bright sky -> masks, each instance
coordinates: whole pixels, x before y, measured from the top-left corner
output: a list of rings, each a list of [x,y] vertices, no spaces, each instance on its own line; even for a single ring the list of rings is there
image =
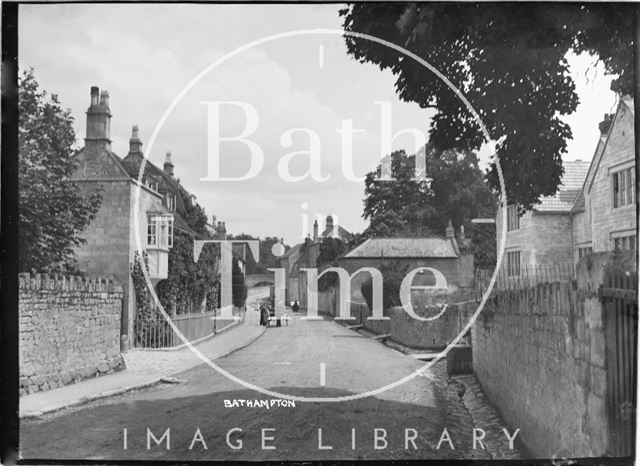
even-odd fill
[[[367,226],[361,217],[364,183],[346,180],[342,166],[342,141],[338,130],[344,120],[353,120],[353,128],[364,130],[353,135],[353,174],[360,178],[379,163],[381,105],[374,102],[389,102],[394,134],[406,128],[427,129],[430,114],[413,104],[399,101],[394,91],[394,76],[369,64],[361,64],[347,56],[343,40],[337,36],[315,34],[274,40],[242,52],[204,75],[181,99],[163,125],[148,158],[161,167],[167,150],[172,151],[175,174],[209,214],[226,221],[228,233],[284,237],[286,244],[297,244],[303,235],[303,214],[307,214],[309,231],[315,214],[334,214],[344,228],[357,233]],[[19,14],[19,51],[20,67],[32,67],[42,88],[58,95],[63,105],[72,111],[79,146],[85,135],[85,117],[91,85],[110,91],[112,149],[122,157],[126,156],[132,124],[138,124],[144,150],[163,114],[186,85],[212,63],[241,46],[274,34],[303,29],[340,29],[339,5],[295,4],[284,5],[66,4],[47,5],[21,4]],[[249,137],[264,153],[264,167],[248,181],[204,181],[213,168],[208,162],[208,117],[206,101],[241,101],[257,110],[257,128]],[[576,113],[566,119],[574,133],[566,159],[591,160],[598,136],[597,123],[614,108],[615,96],[609,89],[610,80],[589,56],[569,57],[581,102]],[[278,165],[289,153],[309,150],[310,136],[298,129],[288,138],[287,130],[307,128],[317,137],[321,176],[330,176],[325,183],[308,178],[298,182],[285,182],[278,176]],[[221,142],[220,177],[240,177],[250,169],[249,149],[239,142]],[[220,113],[220,136],[238,135],[245,127],[248,115],[237,105],[222,105]],[[289,167],[292,176],[304,175],[309,163],[294,155]],[[407,133],[394,140],[393,149],[405,148],[414,153],[414,138]]]

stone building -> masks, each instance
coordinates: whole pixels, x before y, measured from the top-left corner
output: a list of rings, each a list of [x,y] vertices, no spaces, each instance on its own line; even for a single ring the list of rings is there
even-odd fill
[[[152,283],[156,284],[167,277],[169,251],[173,245],[174,229],[194,235],[186,220],[186,211],[182,199],[190,195],[174,176],[174,168],[169,151],[162,169],[147,160],[140,174],[144,157],[137,126],[133,126],[128,154],[122,159],[112,150],[110,134],[111,113],[109,107],[109,96],[107,91],[100,92],[98,87],[91,87],[90,105],[86,113],[86,130],[85,145],[75,154],[79,166],[73,178],[83,191],[91,192],[100,186],[104,192],[100,209],[95,218],[82,234],[87,242],[75,249],[80,270],[90,275],[113,276],[123,287],[121,334],[124,350],[132,340],[133,324],[135,313],[135,293],[130,272],[136,251],[146,251],[149,261],[149,273]]]
[[[617,249],[634,249],[636,245],[636,219],[634,133],[634,116],[633,99],[626,97],[620,99],[615,114],[606,116],[600,127],[601,134],[591,163],[578,160],[564,163],[564,174],[558,192],[553,196],[545,197],[531,210],[519,216],[516,205],[507,206],[507,228],[506,245],[503,266],[509,276],[518,276],[525,267],[549,264],[575,264],[582,257],[593,252],[602,252]],[[498,209],[496,220],[498,249],[501,243],[502,209]]]
[[[373,267],[379,269],[393,264],[406,269],[406,273],[420,267],[429,267],[437,270],[442,273],[447,281],[449,294],[474,287],[474,260],[472,252],[468,250],[468,241],[464,236],[464,231],[456,238],[450,222],[444,237],[384,238],[370,238],[338,260],[340,266],[351,274],[363,267]],[[360,287],[369,277],[369,273],[361,273],[353,277],[351,286],[352,300],[362,302]],[[435,276],[428,272],[415,276],[413,286],[435,286]]]
[[[580,193],[573,205],[571,211],[573,240],[572,249],[574,263],[587,253],[615,250],[636,250],[637,236],[635,158],[634,129],[634,102],[630,97],[621,98],[615,113],[606,117],[600,126],[601,136],[596,148],[594,156]]]
[[[307,297],[307,277],[306,273],[299,271],[304,268],[313,268],[317,267],[317,262],[320,252],[320,245],[325,238],[334,238],[342,241],[348,243],[354,236],[335,221],[332,215],[327,215],[325,221],[325,228],[319,233],[319,225],[317,220],[314,221],[312,238],[306,238],[304,242],[296,245],[289,249],[280,259],[280,267],[285,268],[285,281],[286,285],[285,296],[286,303],[297,299],[302,307],[306,307]]]

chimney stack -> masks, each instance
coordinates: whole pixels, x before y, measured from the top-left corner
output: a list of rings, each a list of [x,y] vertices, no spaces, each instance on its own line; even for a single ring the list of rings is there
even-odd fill
[[[139,130],[137,125],[132,125],[132,134],[129,143],[129,154],[140,154],[142,153],[141,149],[142,143],[139,138],[138,130]]]
[[[326,230],[328,236],[330,237],[334,237],[334,223],[333,216],[329,214],[326,218],[325,225],[325,232]]]
[[[598,126],[601,133],[601,136],[605,136],[607,135],[613,119],[614,114],[604,114],[604,116],[603,121],[600,122]]]
[[[99,88],[93,85],[91,92],[90,106],[87,111],[86,127],[85,148],[88,151],[111,150],[110,129],[111,114],[109,107],[109,93],[105,90],[100,94]]]
[[[449,220],[447,226],[445,230],[445,237],[449,239],[455,238],[454,237],[454,231],[451,220]]]
[[[219,240],[226,240],[226,229],[225,222],[219,221],[216,230],[216,239]]]
[[[313,238],[314,240],[318,239],[318,224],[317,220],[315,220],[313,226]]]
[[[166,159],[163,166],[164,170],[165,173],[172,177],[174,176],[174,165],[172,164],[171,157],[171,152],[167,150],[166,155]]]

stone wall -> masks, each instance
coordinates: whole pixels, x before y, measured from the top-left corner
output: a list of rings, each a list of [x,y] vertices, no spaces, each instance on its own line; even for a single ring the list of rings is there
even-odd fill
[[[597,294],[605,270],[611,266],[611,256],[598,253],[579,262],[576,281],[549,283],[523,289],[500,291],[490,298],[472,328],[473,364],[474,372],[489,399],[498,409],[505,420],[515,428],[521,428],[520,438],[536,457],[582,457],[599,456],[606,453],[607,446],[605,338],[602,307]],[[476,308],[475,304],[469,304],[462,314],[470,315]]]
[[[444,349],[450,342],[456,338],[466,323],[463,319],[460,307],[454,304],[447,306],[439,317],[433,320],[425,321],[414,319],[401,307],[395,307],[389,310],[391,339],[408,347],[419,349]],[[427,313],[416,310],[416,314],[422,317],[434,317],[443,307],[438,307]]]
[[[58,387],[73,382],[122,369],[123,361],[120,352],[120,331],[123,288],[108,278],[59,277],[51,278],[46,275],[19,274],[19,341],[20,395]]]

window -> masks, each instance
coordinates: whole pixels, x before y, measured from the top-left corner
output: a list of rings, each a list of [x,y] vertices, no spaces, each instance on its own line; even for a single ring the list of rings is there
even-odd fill
[[[156,181],[151,179],[151,180],[148,181],[147,186],[152,190],[157,191],[159,183]]]
[[[168,193],[165,196],[165,203],[169,211],[173,212],[176,208],[176,198],[174,194]]]
[[[515,277],[520,275],[520,251],[507,251],[507,273],[509,277]]]
[[[613,207],[616,208],[635,203],[635,175],[634,166],[614,173],[612,175],[612,185]]]
[[[612,233],[612,249],[621,251],[622,250],[632,250],[632,251],[636,249],[636,234],[628,234]]]
[[[173,246],[173,216],[166,214],[149,214],[147,220],[147,246],[170,248]]]
[[[519,223],[520,215],[519,217],[518,209],[516,205],[508,205],[507,208],[507,231],[517,230],[520,228]]]
[[[580,260],[584,257],[588,255],[592,254],[593,251],[591,246],[584,246],[582,247],[578,247],[577,251],[578,253],[578,260]]]

